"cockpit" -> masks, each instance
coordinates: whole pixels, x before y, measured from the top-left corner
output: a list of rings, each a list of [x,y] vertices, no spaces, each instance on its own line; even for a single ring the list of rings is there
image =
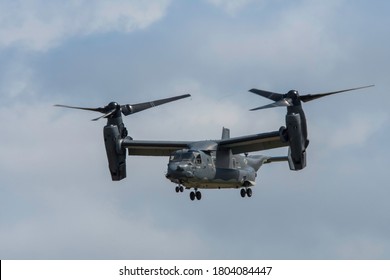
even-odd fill
[[[202,162],[201,156],[199,152],[194,151],[190,150],[181,150],[174,152],[170,157],[170,162],[186,162],[196,164],[201,164]]]

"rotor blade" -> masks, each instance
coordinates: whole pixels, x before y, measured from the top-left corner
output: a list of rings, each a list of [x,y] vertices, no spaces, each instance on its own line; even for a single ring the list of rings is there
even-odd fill
[[[108,117],[109,116],[114,113],[116,113],[114,112],[118,109],[115,108],[111,110],[105,114],[96,118],[92,119],[92,121],[96,121],[102,118]]]
[[[76,109],[92,111],[103,113],[105,113],[105,109],[100,107],[98,108],[90,108],[82,107],[78,107],[63,105],[62,105],[57,104],[55,105],[54,106],[66,108]]]
[[[292,106],[292,100],[289,98],[285,98],[283,99],[278,101],[267,105],[251,109],[250,111],[252,111],[264,109],[276,107],[285,107]]]
[[[283,94],[271,92],[257,89],[254,88],[249,90],[249,92],[251,92],[266,98],[270,99],[274,101],[278,101],[282,99],[283,98]]]
[[[169,98],[161,99],[149,102],[134,104],[129,104],[121,106],[122,113],[126,116],[132,114],[148,109],[154,107],[167,103],[178,100],[184,98],[190,97],[192,95],[188,94],[184,94],[186,95],[182,95]]]
[[[347,89],[331,92],[315,94],[311,94],[303,95],[300,96],[300,100],[303,102],[307,102],[310,101],[323,97],[339,93],[350,91],[357,90],[370,87],[372,87],[375,85],[370,85],[366,86],[360,87],[355,88]]]

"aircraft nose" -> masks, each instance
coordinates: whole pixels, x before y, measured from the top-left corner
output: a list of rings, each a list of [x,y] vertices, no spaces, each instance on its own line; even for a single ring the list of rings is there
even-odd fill
[[[170,163],[168,164],[167,177],[176,177],[177,174],[179,170],[178,171],[179,167],[177,164]]]
[[[173,163],[169,163],[168,166],[168,173],[175,173],[173,172],[177,171],[178,167],[178,165]]]
[[[180,178],[183,177],[193,177],[193,174],[189,169],[188,165],[179,164],[175,163],[169,163],[168,166],[167,176],[172,177]]]
[[[176,171],[184,171],[185,170],[184,166],[178,165],[176,167]]]

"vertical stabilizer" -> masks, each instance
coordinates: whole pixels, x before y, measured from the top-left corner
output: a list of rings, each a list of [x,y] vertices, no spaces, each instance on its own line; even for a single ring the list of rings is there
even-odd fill
[[[222,138],[222,140],[227,139],[231,138],[230,137],[230,129],[223,127],[222,134],[221,140]]]
[[[231,149],[221,149],[219,147],[216,153],[216,167],[219,168],[232,168],[232,153]],[[222,135],[221,139],[223,140],[231,138],[230,137],[230,130],[227,128],[223,127],[222,131]]]

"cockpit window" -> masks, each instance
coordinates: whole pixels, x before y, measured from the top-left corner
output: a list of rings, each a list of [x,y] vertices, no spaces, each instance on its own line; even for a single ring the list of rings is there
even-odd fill
[[[180,161],[181,159],[181,154],[179,153],[175,153],[170,156],[170,161]]]
[[[182,160],[185,161],[192,161],[194,157],[194,154],[191,152],[184,152],[186,153],[182,153]]]
[[[194,153],[192,152],[185,152],[180,151],[173,153],[170,157],[170,161],[193,161],[194,159]]]
[[[195,159],[195,163],[199,165],[202,163],[201,156],[202,155],[198,154]]]

